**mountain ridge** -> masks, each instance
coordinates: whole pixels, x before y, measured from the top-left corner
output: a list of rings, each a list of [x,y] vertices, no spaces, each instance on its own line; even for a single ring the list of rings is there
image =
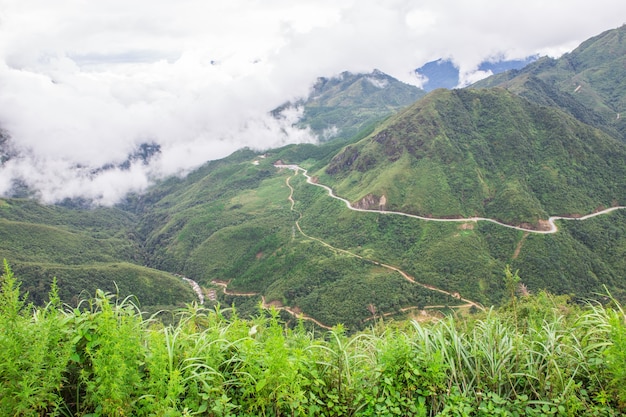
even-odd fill
[[[376,122],[402,108],[409,105],[424,96],[425,92],[417,87],[401,82],[393,77],[378,70],[374,70],[370,73],[353,73],[345,71],[335,77],[321,77],[314,83],[308,96],[293,103],[287,103],[271,112],[276,116],[288,108],[303,108],[303,114],[297,125],[310,128],[323,142],[338,137],[346,139],[356,134],[368,125]]]
[[[622,141],[626,141],[626,124],[621,116],[626,110],[626,80],[624,76],[626,65],[626,24],[618,28],[606,31],[585,41],[571,52],[557,59],[544,57],[519,70],[508,71],[485,79],[473,84],[470,88],[482,88],[500,86],[539,104],[555,105],[574,116],[613,135]]]

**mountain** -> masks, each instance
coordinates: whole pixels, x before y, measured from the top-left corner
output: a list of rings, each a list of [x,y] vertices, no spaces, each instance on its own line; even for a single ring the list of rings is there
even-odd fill
[[[597,208],[626,203],[626,146],[604,133],[580,122],[557,109],[533,104],[503,89],[473,90],[441,90],[435,91],[389,121],[373,135],[345,148],[335,156],[320,177],[323,183],[331,183],[338,193],[358,205],[364,205],[366,200],[372,200],[375,206],[384,197],[387,209],[435,217],[489,217],[514,225],[529,224],[538,229],[550,215],[590,213]]]
[[[555,108],[536,105],[503,89],[479,90],[437,90],[376,128],[373,132],[348,144],[294,145],[260,154],[245,149],[221,161],[213,161],[185,179],[170,179],[133,202],[140,224],[140,240],[144,242],[149,264],[158,269],[181,272],[206,286],[226,284],[229,295],[217,290],[222,302],[252,309],[263,300],[297,311],[328,325],[341,322],[353,329],[365,326],[374,313],[402,315],[403,309],[470,306],[467,300],[489,305],[498,302],[505,294],[502,272],[507,264],[518,269],[530,291],[545,289],[589,298],[607,286],[616,294],[624,294],[626,284],[620,278],[626,270],[626,213],[621,211],[580,222],[558,222],[558,234],[535,234],[531,230],[545,228],[551,215],[581,215],[625,202],[626,148],[621,142]],[[432,217],[458,218],[480,215],[527,228],[520,231],[488,222],[441,223],[385,214],[379,208]],[[330,197],[324,189],[307,183],[303,175],[277,165],[296,163],[306,166],[316,182],[331,186],[336,194],[349,199],[354,207],[374,209],[369,213],[346,210],[346,204]]]
[[[322,146],[294,145],[260,154],[247,150],[220,161],[212,161],[185,179],[170,179],[131,203],[140,222],[138,232],[151,267],[185,274],[207,287],[214,286],[221,302],[253,313],[263,300],[330,325],[341,322],[353,330],[367,325],[374,314],[402,315],[406,311],[469,308],[472,301],[488,305],[499,302],[506,293],[502,275],[506,265],[519,270],[524,284],[533,292],[544,289],[585,298],[603,291],[604,284],[619,298],[626,293],[626,284],[621,277],[626,269],[626,212],[619,211],[580,222],[558,222],[558,234],[538,234],[487,222],[435,222],[382,213],[350,211],[343,202],[331,198],[325,190],[307,182],[303,174],[274,164],[298,163],[308,167],[314,182],[332,186],[336,194],[350,199],[354,206],[379,208],[382,200],[351,198],[348,194],[374,176],[381,184],[393,177],[400,196],[410,202],[424,194],[434,210],[430,215],[456,217],[460,212],[444,212],[451,207],[486,203],[471,194],[475,175],[469,178],[464,202],[444,184],[458,167],[479,171],[480,191],[496,193],[487,215],[515,220],[536,208],[552,215],[559,204],[569,204],[570,212],[556,211],[562,214],[587,214],[602,205],[611,206],[613,194],[624,190],[612,168],[624,169],[624,146],[606,134],[581,123],[558,110],[537,106],[501,89],[480,91],[436,91],[368,136],[345,147],[342,151],[330,150],[333,141]],[[387,133],[387,141],[395,141],[398,123],[413,121],[418,114],[426,130],[438,131],[434,140],[425,134],[424,144],[400,151],[400,145],[383,147],[379,140]],[[482,130],[486,137],[471,137],[464,154],[456,149],[449,125],[472,132],[471,123],[497,126]],[[348,169],[332,174],[325,172],[350,153],[349,149],[363,150]],[[359,163],[366,152],[382,151],[378,165],[359,172]],[[586,168],[578,186],[568,190],[569,168],[575,173],[578,165]],[[491,139],[491,133],[510,125],[520,132],[507,144],[508,132]],[[537,177],[546,181],[542,195],[529,186]],[[412,163],[422,171],[411,170],[405,159],[418,151],[424,154]],[[444,118],[428,121],[426,113],[448,110]],[[385,209],[395,209],[395,196],[388,192]],[[547,140],[562,131],[567,132],[552,144]],[[534,157],[515,158],[526,152],[535,152]],[[362,188],[373,195],[375,183]],[[594,168],[604,156],[609,162]],[[510,115],[499,121],[505,109]],[[473,155],[456,161],[458,155]],[[524,139],[523,132],[536,135]]]
[[[622,117],[626,109],[626,24],[616,29],[609,30],[584,42],[573,51],[557,59],[544,57],[522,69],[509,71],[480,81],[471,87],[475,88],[502,87],[538,104],[557,107],[584,122],[601,129],[626,142],[626,123]]]
[[[295,103],[288,103],[273,111],[277,115],[289,108],[300,107],[304,109],[303,115],[299,123],[301,127],[309,127],[320,139],[324,141],[337,137],[348,138],[356,134],[365,127],[413,103],[424,95],[424,91],[414,86],[402,82],[378,70],[368,74],[356,74],[348,72],[342,72],[339,76],[328,78],[320,77],[314,85],[308,97]]]
[[[414,71],[417,75],[426,79],[422,86],[425,91],[429,92],[439,88],[445,88],[450,89],[458,87],[461,82],[459,68],[449,59],[440,59],[426,63]],[[493,74],[498,74],[505,71],[516,69],[521,69],[538,58],[536,56],[532,56],[525,59],[515,60],[505,60],[483,61],[476,70]]]

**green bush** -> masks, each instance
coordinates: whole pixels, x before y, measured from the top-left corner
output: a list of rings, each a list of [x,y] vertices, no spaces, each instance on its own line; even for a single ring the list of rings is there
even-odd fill
[[[542,294],[519,298],[500,311],[493,310],[467,318],[453,317],[426,323],[416,322],[378,323],[365,332],[348,335],[342,325],[320,335],[306,331],[301,322],[291,330],[280,321],[277,310],[260,310],[253,319],[243,320],[234,309],[205,309],[192,303],[180,311],[174,323],[167,325],[142,315],[130,299],[120,299],[100,291],[73,309],[61,304],[54,284],[46,307],[26,305],[17,280],[5,262],[0,297],[0,414],[10,416],[58,415],[63,416],[287,416],[608,416],[626,413],[625,371],[626,323],[622,307],[594,304],[581,308],[570,305],[565,298]]]

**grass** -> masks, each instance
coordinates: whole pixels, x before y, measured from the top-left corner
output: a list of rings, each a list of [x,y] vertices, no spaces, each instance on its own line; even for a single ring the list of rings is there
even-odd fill
[[[283,325],[277,311],[261,312],[247,320],[239,318],[235,309],[204,309],[192,303],[180,311],[174,324],[166,325],[142,315],[131,299],[120,299],[100,291],[74,309],[62,305],[53,285],[48,303],[42,307],[27,305],[21,295],[20,284],[6,263],[0,293],[0,368],[4,383],[0,385],[0,413],[7,415],[112,416],[187,415],[218,416],[302,416],[311,415],[356,416],[516,416],[572,416],[618,415],[626,412],[623,365],[626,328],[626,316],[619,305],[589,304],[581,308],[546,293],[513,299],[502,308],[464,319],[451,317],[435,322],[378,323],[363,332],[349,335],[341,325],[328,332],[307,332],[301,324],[290,330]]]

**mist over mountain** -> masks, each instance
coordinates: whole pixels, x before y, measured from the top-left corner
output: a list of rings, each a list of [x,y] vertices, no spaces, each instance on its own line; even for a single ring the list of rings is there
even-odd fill
[[[531,56],[526,58],[509,60],[505,59],[494,59],[481,62],[475,70],[466,74],[461,74],[459,67],[450,59],[440,59],[426,63],[421,67],[414,71],[422,80],[421,87],[428,92],[440,88],[445,88],[450,89],[465,86],[480,78],[484,78],[492,75],[501,73],[508,70],[521,69],[538,58],[538,56]]]
[[[542,58],[522,69],[509,71],[486,79],[476,83],[471,87],[478,88],[500,86],[538,104],[558,107],[584,122],[602,129],[623,141],[626,141],[626,123],[622,115],[626,108],[626,24],[618,28],[606,31],[587,40],[571,52],[557,59],[546,57]]]
[[[302,108],[302,116],[296,125],[305,128],[310,128],[317,136],[319,140],[326,141],[339,137],[346,139],[356,134],[365,127],[413,103],[420,98],[424,96],[425,92],[417,87],[402,82],[378,70],[369,73],[355,74],[348,72],[342,72],[339,76],[328,78],[324,77],[318,78],[307,97],[292,103],[288,103],[273,111],[276,116],[281,115],[289,109]]]
[[[626,6],[609,0],[591,3],[575,0],[566,7],[538,2],[512,2],[476,7],[475,3],[426,0],[418,4],[409,0],[389,2],[339,0],[334,2],[265,3],[235,0],[227,4],[189,0],[182,4],[160,1],[137,0],[130,5],[118,0],[77,5],[72,0],[58,0],[53,8],[45,0],[25,0],[4,6],[0,31],[0,126],[9,133],[15,157],[0,166],[0,195],[7,195],[16,183],[46,204],[78,197],[101,205],[113,205],[130,192],[140,192],[169,175],[185,175],[209,160],[220,159],[243,147],[262,151],[291,143],[314,143],[316,136],[296,123],[300,115],[296,110],[277,119],[267,113],[284,103],[306,98],[318,77],[333,79],[346,70],[353,74],[369,74],[375,68],[404,83],[420,86],[414,69],[443,56],[453,60],[465,83],[484,61],[498,56],[513,60],[536,55],[558,57],[598,31],[621,24]],[[156,143],[161,151],[147,163],[131,163],[129,169],[117,169],[144,143]],[[341,120],[334,119],[327,127],[311,113],[311,121],[330,135]]]

